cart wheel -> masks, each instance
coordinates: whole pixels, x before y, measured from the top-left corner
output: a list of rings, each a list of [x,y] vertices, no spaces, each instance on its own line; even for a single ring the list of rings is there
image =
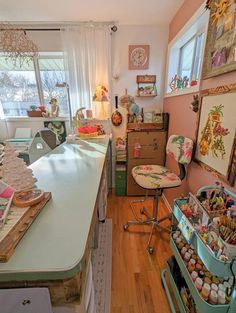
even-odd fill
[[[128,230],[129,225],[127,224],[123,225],[123,227],[124,231]]]
[[[148,245],[147,251],[148,249],[148,252],[150,255],[153,254],[154,250],[153,247],[149,246]]]

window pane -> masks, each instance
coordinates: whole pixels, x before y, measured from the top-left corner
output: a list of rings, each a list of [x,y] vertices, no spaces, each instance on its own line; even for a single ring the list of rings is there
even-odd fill
[[[44,100],[47,107],[49,102],[52,97],[57,99],[60,107],[60,114],[67,114],[68,112],[67,97],[66,88],[62,88],[56,87],[56,84],[59,83],[65,82],[65,76],[63,60],[62,58],[54,57],[44,57],[39,59],[39,66],[42,85]]]
[[[27,116],[27,110],[29,110],[31,105],[39,106],[39,99],[33,63],[32,61],[25,62],[21,67],[13,63],[10,59],[6,60],[5,56],[0,56],[0,105],[2,105],[3,111],[5,116]]]
[[[195,38],[193,38],[186,44],[181,48],[180,57],[180,62],[179,75],[182,79],[185,75],[186,76],[190,79],[191,79],[191,72],[193,59],[195,42]]]
[[[192,80],[199,80],[200,69],[203,53],[203,48],[204,36],[204,32],[197,37],[196,46],[195,58],[194,63],[192,76]]]

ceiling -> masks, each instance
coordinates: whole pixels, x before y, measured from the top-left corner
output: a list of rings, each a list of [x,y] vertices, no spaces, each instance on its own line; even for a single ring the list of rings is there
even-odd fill
[[[68,0],[64,1],[60,0],[0,0],[0,21],[39,22],[67,22],[90,21],[100,22],[103,21],[111,21],[126,25],[130,24],[135,25],[165,25],[169,23],[184,1],[185,0],[150,0],[146,1],[130,0]]]

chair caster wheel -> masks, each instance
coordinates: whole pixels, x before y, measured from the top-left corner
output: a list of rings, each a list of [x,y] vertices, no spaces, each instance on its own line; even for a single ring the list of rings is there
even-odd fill
[[[123,227],[124,231],[128,230],[129,225],[127,224],[123,225]]]
[[[147,249],[149,254],[153,254],[154,250],[153,247],[148,246],[148,248]]]

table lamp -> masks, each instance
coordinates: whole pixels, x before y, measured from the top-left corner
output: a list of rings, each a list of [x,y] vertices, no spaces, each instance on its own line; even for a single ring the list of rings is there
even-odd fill
[[[97,85],[96,88],[95,93],[93,97],[93,101],[95,102],[99,102],[100,107],[99,109],[97,104],[96,106],[97,110],[96,109],[96,113],[99,112],[98,116],[96,116],[97,118],[106,119],[108,118],[108,113],[106,109],[105,108],[105,102],[108,102],[109,98],[108,97],[108,89],[103,85]]]

